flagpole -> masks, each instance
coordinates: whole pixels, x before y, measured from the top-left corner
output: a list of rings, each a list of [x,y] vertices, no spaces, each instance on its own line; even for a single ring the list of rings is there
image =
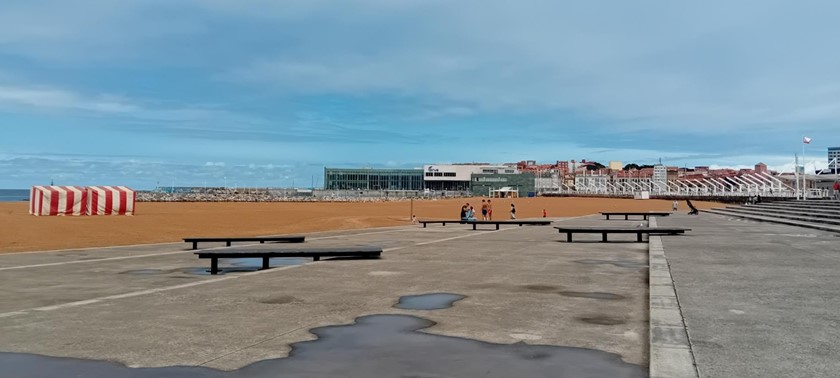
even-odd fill
[[[805,141],[807,136],[803,135],[802,142],[802,156],[803,162],[802,167],[803,165],[802,176],[802,197],[804,201],[806,198],[806,185],[805,172],[806,174],[805,167],[806,163],[805,154]]]

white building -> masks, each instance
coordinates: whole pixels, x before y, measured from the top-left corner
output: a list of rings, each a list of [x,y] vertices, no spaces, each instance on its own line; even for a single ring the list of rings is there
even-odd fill
[[[828,169],[832,172],[837,174],[840,169],[840,147],[828,147]]]
[[[515,167],[500,165],[458,164],[432,164],[423,166],[424,176],[424,188],[437,191],[466,191],[470,190],[471,178],[473,174],[515,174],[519,172]]]

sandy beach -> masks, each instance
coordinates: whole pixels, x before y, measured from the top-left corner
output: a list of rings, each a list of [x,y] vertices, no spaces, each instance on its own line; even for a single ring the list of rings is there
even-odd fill
[[[176,242],[188,236],[246,236],[307,233],[311,232],[393,226],[410,224],[412,201],[393,201],[389,202],[343,203],[307,202],[301,203],[137,203],[137,214],[130,217],[36,217],[28,214],[28,204],[24,202],[0,203],[0,228],[4,231],[0,242],[0,253],[167,242]],[[671,211],[671,201],[651,200],[537,197],[538,198],[493,199],[494,219],[508,219],[511,201],[516,204],[518,218],[540,218],[544,208],[549,217],[571,217],[597,213],[603,211]],[[469,202],[480,216],[481,198],[413,201],[414,214],[420,219],[456,219],[462,203]],[[697,208],[707,208],[717,205],[711,202],[695,201]],[[680,202],[680,212],[687,212],[685,202]]]

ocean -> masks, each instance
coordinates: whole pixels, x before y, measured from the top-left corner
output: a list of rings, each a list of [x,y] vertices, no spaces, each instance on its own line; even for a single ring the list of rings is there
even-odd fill
[[[28,201],[29,199],[30,191],[26,189],[0,189],[0,202]]]

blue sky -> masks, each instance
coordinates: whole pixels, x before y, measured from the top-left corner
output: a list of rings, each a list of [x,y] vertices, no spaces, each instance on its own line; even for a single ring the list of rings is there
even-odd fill
[[[145,189],[160,185],[261,186],[308,186],[322,181],[323,167],[416,167],[425,163],[587,160],[653,163],[660,158],[668,165],[749,166],[761,160],[776,169],[792,169],[793,154],[801,152],[803,134],[814,139],[805,151],[811,165],[825,166],[826,147],[840,145],[840,22],[840,3],[833,1],[782,1],[764,0],[684,2],[648,1],[457,1],[291,0],[255,3],[215,0],[120,0],[33,1],[5,0],[0,5],[0,188],[25,188],[34,184],[123,184]]]

